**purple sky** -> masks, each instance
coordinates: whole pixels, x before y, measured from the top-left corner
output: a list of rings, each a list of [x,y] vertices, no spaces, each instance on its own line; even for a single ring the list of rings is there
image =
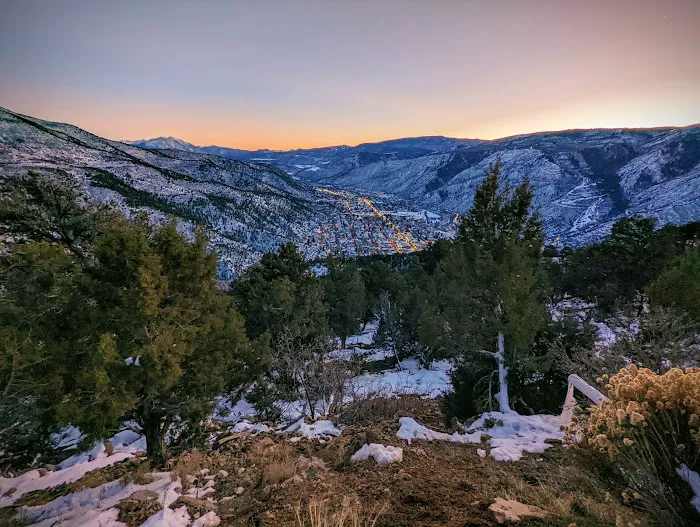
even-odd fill
[[[537,131],[575,128],[685,125],[700,122],[700,1],[590,0],[584,2],[556,1],[363,0],[345,1],[155,1],[3,0],[0,15],[0,106],[38,117],[69,122],[111,139],[131,139],[170,135],[198,144],[215,144],[243,148],[287,148],[359,143],[398,137],[428,135],[491,138]]]

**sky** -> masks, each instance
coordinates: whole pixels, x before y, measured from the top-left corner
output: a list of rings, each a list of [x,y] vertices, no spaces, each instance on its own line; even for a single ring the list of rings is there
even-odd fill
[[[130,140],[171,135],[198,145],[284,149],[363,143],[401,137],[432,135],[489,139],[531,132],[577,128],[683,126],[700,122],[700,0],[598,0],[574,1],[486,0],[385,0],[193,1],[0,0],[0,106],[40,118],[71,123],[109,139]]]

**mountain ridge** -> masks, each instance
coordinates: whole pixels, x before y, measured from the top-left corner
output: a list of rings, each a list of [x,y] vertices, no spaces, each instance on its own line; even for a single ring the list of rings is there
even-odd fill
[[[356,146],[284,151],[250,151],[211,147],[198,147],[171,137],[145,146],[103,139],[72,125],[45,121],[0,109],[16,123],[10,127],[8,117],[0,121],[0,171],[32,167],[68,170],[94,194],[105,196],[110,185],[111,191],[148,201],[150,195],[162,209],[192,218],[204,216],[215,231],[252,251],[250,258],[232,257],[238,270],[284,241],[296,242],[313,258],[328,250],[332,239],[342,246],[353,245],[352,254],[363,254],[365,231],[353,220],[345,225],[349,213],[355,220],[364,214],[342,204],[349,198],[353,203],[360,193],[377,201],[386,210],[432,211],[442,218],[440,230],[447,236],[452,227],[443,219],[467,211],[486,169],[497,160],[503,164],[503,175],[514,185],[527,176],[531,181],[549,240],[574,246],[597,241],[607,234],[615,220],[628,215],[655,216],[661,224],[700,220],[700,126],[652,128],[572,130],[519,135],[504,139],[484,141],[431,136],[367,143]],[[393,231],[380,240],[367,246],[391,250]],[[423,240],[435,239],[436,232],[423,230]],[[326,231],[327,226],[342,230],[344,224],[350,234]],[[12,127],[25,126],[13,140]],[[319,193],[319,187],[336,191]]]
[[[157,141],[166,140],[173,140],[195,148],[218,148],[253,153],[267,152],[286,153],[327,149],[350,148],[356,148],[371,145],[378,145],[406,140],[431,139],[444,139],[454,141],[487,142],[495,142],[530,136],[560,134],[580,132],[593,132],[597,131],[606,132],[633,132],[650,131],[648,132],[679,130],[700,127],[700,122],[687,125],[677,126],[672,125],[651,127],[603,127],[562,129],[528,132],[489,139],[479,138],[462,138],[440,135],[411,136],[399,137],[378,141],[363,142],[353,145],[346,144],[328,145],[305,148],[277,149],[264,148],[254,149],[242,149],[231,146],[217,145],[213,144],[207,145],[197,145],[173,136],[160,136],[148,139],[144,138],[133,140],[119,140],[119,142],[150,148],[156,148],[152,144]]]
[[[636,214],[655,216],[660,223],[693,221],[700,216],[700,124],[679,127],[578,129],[517,135],[493,140],[454,139],[437,136],[406,138],[342,148],[333,147],[291,151],[222,151],[221,155],[269,163],[294,176],[313,183],[351,188],[357,190],[389,193],[430,208],[462,213],[470,206],[473,193],[488,165],[498,160],[502,161],[505,176],[516,182],[527,176],[535,186],[537,203],[542,209],[549,237],[574,245],[598,240],[606,234],[615,220],[623,215]]]

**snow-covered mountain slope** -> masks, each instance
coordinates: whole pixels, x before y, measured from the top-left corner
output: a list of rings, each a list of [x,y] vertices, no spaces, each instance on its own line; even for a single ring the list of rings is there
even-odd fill
[[[150,149],[175,149],[192,152],[199,152],[200,147],[171,136],[169,137],[160,137],[147,140],[123,141],[124,143],[142,147],[144,143],[148,143]]]
[[[31,171],[59,177],[73,177],[94,201],[112,203],[125,211],[145,210],[158,220],[169,215],[179,217],[183,229],[190,231],[198,224],[205,226],[220,257],[222,277],[228,278],[259,259],[263,253],[276,249],[282,242],[293,241],[310,259],[333,252],[349,256],[391,252],[404,252],[424,247],[434,239],[450,235],[454,228],[449,216],[436,214],[392,196],[318,187],[269,164],[253,161],[244,161],[189,150],[196,147],[172,138],[160,138],[156,144],[166,148],[150,149],[101,138],[71,125],[44,121],[0,108],[0,176],[15,176]]]
[[[213,245],[221,255],[223,275],[236,272],[257,260],[263,252],[276,249],[281,242],[290,241],[303,245],[329,214],[328,206],[318,202],[315,189],[272,166],[238,161],[217,156],[179,150],[147,150],[122,143],[103,139],[70,125],[48,122],[17,114],[0,108],[0,175],[12,176],[32,171],[63,177],[74,177],[92,198],[101,202],[109,201],[126,211],[145,209],[158,218],[168,214],[178,216],[186,229],[192,229],[196,223],[205,225],[210,231]]]
[[[606,234],[616,219],[627,214],[654,216],[662,223],[681,223],[700,219],[700,125],[683,128],[598,130],[579,130],[525,135],[492,141],[465,140],[436,137],[402,139],[380,143],[283,152],[265,151],[250,152],[222,149],[227,157],[242,159],[260,159],[296,176],[316,183],[393,194],[430,208],[464,212],[472,203],[474,189],[480,182],[487,167],[500,158],[506,176],[515,184],[527,176],[533,183],[548,235],[574,245],[597,240]],[[141,145],[158,149],[157,142],[145,141]]]

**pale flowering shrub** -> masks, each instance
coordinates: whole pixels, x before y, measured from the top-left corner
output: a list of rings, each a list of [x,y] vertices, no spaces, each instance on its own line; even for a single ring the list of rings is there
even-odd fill
[[[678,485],[676,470],[682,463],[697,471],[700,467],[700,368],[680,369],[674,368],[661,375],[647,369],[630,365],[609,378],[605,376],[597,381],[605,383],[609,400],[602,404],[591,408],[588,422],[584,427],[584,436],[590,446],[609,455],[620,468],[634,494],[643,494],[660,504],[675,508],[674,488],[685,489]]]
[[[660,376],[651,370],[631,365],[609,379],[604,378],[600,381],[608,381],[606,387],[609,401],[590,410],[590,418],[587,429],[588,443],[612,454],[621,453],[634,448],[661,450],[662,458],[673,458],[672,467],[677,467],[679,462],[697,462],[700,446],[700,369],[672,369]]]

